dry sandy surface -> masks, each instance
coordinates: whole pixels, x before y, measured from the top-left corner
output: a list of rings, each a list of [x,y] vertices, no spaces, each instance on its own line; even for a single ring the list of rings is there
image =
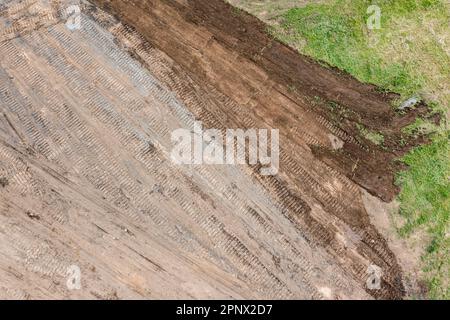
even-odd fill
[[[3,182],[0,186],[0,298],[25,299],[92,298],[96,299],[157,298],[340,299],[403,298],[409,291],[399,259],[372,223],[361,194],[361,187],[378,200],[391,201],[398,190],[392,181],[398,166],[393,159],[421,141],[408,141],[403,147],[396,144],[400,130],[426,111],[424,105],[405,115],[395,115],[389,103],[396,95],[379,93],[375,87],[363,84],[335,70],[325,68],[271,39],[264,31],[264,25],[246,14],[234,14],[233,9],[220,0],[176,1],[81,1],[81,29],[68,28],[64,11],[67,1],[19,0],[0,0],[0,176]],[[172,130],[192,127],[195,120],[201,120],[207,128],[274,128],[280,130],[280,173],[276,176],[260,176],[258,166],[178,166],[170,160]],[[384,134],[387,148],[380,148],[358,135],[357,123]],[[382,269],[381,289],[372,290],[367,287],[371,265]],[[75,291],[67,282],[74,267],[81,271],[81,288]],[[332,101],[339,111],[328,108]]]

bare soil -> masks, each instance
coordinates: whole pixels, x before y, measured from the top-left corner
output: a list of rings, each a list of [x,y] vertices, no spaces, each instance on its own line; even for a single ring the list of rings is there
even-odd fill
[[[0,297],[39,298],[292,298],[362,299],[367,298],[400,299],[407,295],[402,267],[383,236],[372,224],[361,197],[361,187],[384,201],[391,201],[399,190],[394,184],[395,172],[402,168],[395,159],[415,145],[427,141],[423,137],[400,142],[401,129],[429,112],[423,104],[404,114],[395,113],[390,103],[397,95],[381,92],[374,86],[363,84],[335,69],[322,66],[269,37],[263,23],[219,0],[173,1],[126,0],[82,2],[82,29],[69,31],[58,14],[58,1],[52,1],[52,8],[28,10],[39,5],[39,0],[5,2],[0,19],[0,176],[8,181],[0,190],[0,287]],[[271,128],[280,129],[281,158],[280,175],[273,177],[260,176],[257,166],[175,166],[170,160],[170,131],[182,127],[190,128],[194,120],[201,120],[208,128]],[[65,284],[68,266],[78,264],[83,274],[82,290],[70,291]],[[367,289],[368,266],[377,264],[383,271],[381,290]],[[379,147],[361,136],[359,125],[383,135],[386,143]],[[39,24],[30,18],[38,16]]]

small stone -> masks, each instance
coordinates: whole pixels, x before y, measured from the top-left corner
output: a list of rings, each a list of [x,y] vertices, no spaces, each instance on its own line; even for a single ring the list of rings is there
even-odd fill
[[[402,103],[398,109],[401,110],[402,110],[406,109],[411,108],[417,104],[420,100],[419,98],[415,97],[411,97],[411,98]]]

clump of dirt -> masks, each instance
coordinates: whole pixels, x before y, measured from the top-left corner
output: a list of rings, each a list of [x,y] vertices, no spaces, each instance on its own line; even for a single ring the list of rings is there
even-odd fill
[[[9,183],[8,179],[4,177],[0,177],[0,187],[4,188],[8,186],[9,184]]]

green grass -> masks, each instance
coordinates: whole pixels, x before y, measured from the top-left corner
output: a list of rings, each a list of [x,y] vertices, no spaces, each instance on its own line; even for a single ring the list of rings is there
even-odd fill
[[[384,137],[381,133],[377,132],[374,132],[369,130],[363,126],[362,125],[358,125],[358,128],[362,136],[376,145],[380,145],[379,146],[383,145],[384,141]]]
[[[279,26],[271,31],[281,40],[296,48],[303,53],[346,71],[362,81],[379,85],[382,89],[400,93],[403,101],[412,96],[419,96],[446,115],[450,115],[450,32],[449,28],[450,14],[450,4],[444,0],[384,0],[374,1],[352,0],[329,0],[319,4],[311,4],[304,7],[291,9],[285,13]],[[414,135],[436,131],[432,144],[416,148],[402,159],[410,169],[399,174],[397,181],[402,189],[399,198],[401,204],[400,213],[407,221],[399,230],[400,234],[407,237],[418,232],[425,231],[427,235],[427,250],[423,257],[423,267],[430,290],[430,298],[443,299],[450,299],[449,272],[450,268],[449,225],[450,201],[450,131],[445,123],[439,128],[418,119],[416,123],[405,129],[405,134]],[[366,23],[368,18],[367,9],[372,4],[378,5],[382,12],[381,29],[369,30]],[[374,136],[375,142],[382,143],[382,137]]]
[[[430,238],[426,252],[422,259],[430,286],[430,294],[432,298],[450,299],[449,274],[450,247],[449,228],[450,202],[450,147],[448,141],[450,137],[450,133],[441,133],[435,140],[433,144],[423,146],[414,150],[402,160],[411,167],[408,171],[402,172],[398,178],[398,183],[403,187],[399,198],[401,205],[400,213],[406,218],[406,223],[399,229],[402,235],[407,236],[419,229],[425,229]]]
[[[276,28],[276,35],[283,41],[298,48],[302,52],[346,71],[363,81],[377,84],[386,89],[397,92],[406,97],[416,94],[423,95],[430,94],[435,99],[448,105],[449,101],[448,85],[450,81],[447,76],[450,72],[450,61],[447,48],[441,44],[448,40],[448,22],[450,18],[449,7],[444,1],[416,1],[412,0],[382,1],[373,1],[381,7],[381,30],[369,30],[366,25],[368,16],[367,9],[372,2],[359,0],[352,1],[344,0],[335,0],[322,4],[313,4],[289,10],[284,16],[281,28]]]

